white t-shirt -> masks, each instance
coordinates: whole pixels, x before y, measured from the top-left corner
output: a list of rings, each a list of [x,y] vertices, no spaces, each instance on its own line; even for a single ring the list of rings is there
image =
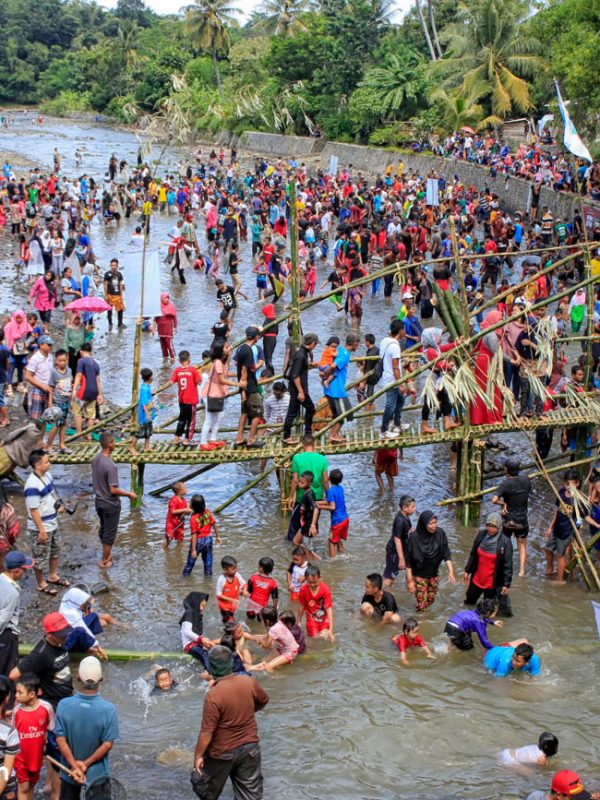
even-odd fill
[[[391,337],[386,337],[381,340],[379,348],[383,363],[383,369],[381,383],[382,387],[396,380],[393,368],[393,363],[394,359],[399,359],[401,355],[401,348],[398,340]],[[400,376],[402,376],[402,367],[400,359],[398,365],[400,372]]]
[[[46,356],[38,349],[29,360],[25,369],[31,372],[35,378],[44,383],[48,384],[52,372],[53,364],[53,356],[51,352]]]

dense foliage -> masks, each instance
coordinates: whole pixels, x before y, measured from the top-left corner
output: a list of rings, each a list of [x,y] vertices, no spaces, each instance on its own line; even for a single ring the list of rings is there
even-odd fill
[[[0,7],[0,101],[13,104],[41,102],[48,111],[93,110],[121,118],[158,109],[167,97],[199,130],[241,130],[251,128],[307,134],[317,125],[329,138],[397,145],[416,131],[496,124],[500,119],[555,111],[552,77],[556,75],[571,103],[572,116],[586,134],[597,134],[600,78],[594,62],[599,46],[600,4],[586,0],[551,0],[533,14],[528,0],[471,0],[463,5],[452,0],[420,0],[398,25],[391,22],[392,5],[383,0],[265,0],[248,21],[240,25],[233,0],[195,0],[175,14],[161,17],[148,10],[142,0],[120,0],[114,12],[105,10],[91,0],[2,0]]]

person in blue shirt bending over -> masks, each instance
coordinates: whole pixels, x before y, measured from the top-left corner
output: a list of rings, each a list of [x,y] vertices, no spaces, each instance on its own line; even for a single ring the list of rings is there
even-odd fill
[[[499,609],[495,599],[481,599],[474,610],[462,610],[453,615],[446,623],[444,630],[452,644],[461,651],[466,651],[474,648],[472,634],[476,633],[483,648],[487,650],[494,649],[494,645],[488,640],[486,629],[488,625],[503,627],[503,621],[493,619]]]
[[[539,657],[534,653],[534,649],[524,638],[512,642],[491,648],[484,657],[484,664],[497,677],[505,677],[513,671],[528,672],[533,676],[539,676],[541,672],[541,663]]]

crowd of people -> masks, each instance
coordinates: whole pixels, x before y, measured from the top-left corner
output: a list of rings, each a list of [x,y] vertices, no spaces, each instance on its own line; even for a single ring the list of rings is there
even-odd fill
[[[253,167],[241,168],[237,151],[197,153],[176,172],[158,176],[142,160],[134,167],[112,155],[104,177],[66,175],[57,149],[52,169],[35,168],[22,178],[5,162],[0,187],[0,224],[19,249],[18,279],[28,282],[30,310],[14,307],[0,333],[0,425],[5,431],[0,460],[3,474],[29,466],[24,492],[31,557],[20,550],[19,519],[5,496],[0,513],[0,668],[3,705],[1,797],[32,797],[45,752],[70,771],[49,770],[54,800],[77,799],[83,782],[109,776],[108,754],[118,736],[117,709],[98,695],[105,653],[97,638],[114,620],[93,611],[91,592],[84,586],[73,587],[61,573],[61,515],[74,511],[58,494],[50,471],[53,454],[70,454],[69,428],[89,439],[102,420],[104,360],[93,334],[104,322],[90,300],[106,300],[108,333],[124,335],[128,279],[116,255],[104,271],[94,250],[94,238],[109,226],[132,226],[130,247],[140,249],[162,215],[173,222],[164,246],[167,278],[187,287],[192,274],[204,281],[200,294],[217,299],[221,312],[197,352],[177,346],[179,314],[169,292],[160,295],[160,313],[144,321],[143,330],[157,335],[165,365],[172,365],[179,409],[174,445],[208,451],[228,446],[257,449],[257,458],[268,458],[265,442],[272,436],[297,449],[291,460],[289,544],[291,561],[281,590],[274,575],[274,559],[266,554],[246,581],[233,555],[222,556],[214,595],[224,628],[211,639],[204,634],[204,614],[210,595],[192,590],[185,598],[180,623],[182,648],[198,661],[209,686],[195,756],[194,790],[203,799],[218,798],[229,776],[239,797],[262,798],[260,750],[254,713],[270,699],[251,673],[282,669],[296,660],[317,636],[334,644],[334,588],[322,578],[320,561],[338,557],[347,547],[352,506],[345,498],[342,469],[331,469],[315,438],[317,420],[337,419],[326,437],[331,445],[345,446],[344,423],[352,421],[351,362],[357,365],[356,397],[372,413],[381,389],[384,403],[373,473],[380,491],[395,487],[407,398],[415,404],[421,387],[421,433],[426,436],[463,425],[465,407],[472,426],[501,422],[510,414],[539,417],[596,385],[600,349],[568,358],[564,338],[581,331],[584,320],[600,335],[600,315],[593,285],[577,288],[586,264],[576,248],[587,240],[580,211],[570,220],[555,219],[549,208],[508,212],[489,189],[406,170],[401,159],[372,179],[346,165],[334,176],[293,161],[256,159]],[[501,511],[488,514],[460,575],[466,607],[439,623],[451,650],[470,651],[475,632],[483,650],[483,664],[494,676],[541,672],[540,657],[524,638],[491,643],[486,629],[515,614],[510,600],[515,538],[520,577],[526,575],[531,482],[513,457],[506,461],[506,477],[491,500]],[[414,523],[415,497],[403,494],[386,549],[374,558],[358,608],[366,620],[387,625],[401,665],[437,655],[420,633],[418,616],[435,605],[442,563],[452,586],[459,580],[448,537],[433,510],[423,510]],[[582,490],[582,474],[569,467],[546,533],[547,576],[563,583],[575,527],[599,528],[600,467],[588,475],[589,493]],[[174,483],[165,524],[165,549],[190,537],[182,575],[190,577],[200,556],[205,578],[213,575],[213,546],[220,543],[219,522],[200,493],[190,497],[182,481]],[[118,443],[114,433],[103,429],[91,470],[104,571],[112,567],[123,498],[136,496],[120,487],[118,470],[110,455]],[[328,310],[340,332],[321,343],[318,332],[299,331],[290,320],[284,345],[278,349],[279,319],[289,307],[292,281],[290,181],[295,181],[301,307],[310,308],[320,280],[330,288]],[[66,588],[58,610],[44,616],[44,640],[19,661],[19,580],[33,568],[38,592],[53,597]],[[151,369],[142,367],[136,423],[126,444],[136,454],[139,440],[151,451],[158,411]],[[471,325],[460,336],[448,337],[436,319],[440,293],[467,297]],[[554,777],[549,797],[590,798],[577,774],[562,770]],[[254,303],[249,281],[256,283],[256,318],[239,346],[233,345],[238,305]],[[552,733],[553,739],[509,752],[517,763],[540,763],[557,752]],[[232,443],[220,438],[221,423],[233,393],[241,398],[237,433]],[[381,305],[380,329],[362,332],[364,296]],[[36,749],[19,744],[19,723],[36,712]],[[392,589],[401,578],[415,604],[414,616],[401,613]],[[77,649],[87,654],[78,671],[81,690],[74,696],[68,654]],[[478,388],[465,396],[455,391],[464,364]],[[560,434],[563,450],[577,449],[581,431],[569,427]],[[156,670],[155,688],[161,693],[174,687],[168,669]],[[550,426],[536,436],[537,449],[547,456],[553,439]],[[488,146],[483,140],[460,143],[464,158]],[[524,155],[511,162],[535,163],[544,184],[546,164]],[[22,394],[27,420],[6,399]],[[427,204],[427,180],[437,180],[435,202]],[[323,512],[330,513],[326,536],[318,534]],[[199,441],[195,437],[197,411],[204,414]],[[600,256],[593,250],[592,268],[600,273]],[[456,251],[462,259],[463,276],[456,274]],[[64,308],[81,299],[80,311]]]

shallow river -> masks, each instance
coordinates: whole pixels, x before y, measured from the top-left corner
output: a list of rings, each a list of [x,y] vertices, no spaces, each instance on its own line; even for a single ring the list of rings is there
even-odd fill
[[[444,620],[461,606],[464,591],[442,579],[439,600],[422,618],[421,631],[438,656],[433,662],[412,653],[410,668],[402,668],[390,640],[393,631],[376,628],[356,615],[366,573],[382,569],[385,545],[400,494],[413,491],[420,512],[454,491],[445,447],[407,449],[394,495],[378,496],[369,454],[337,457],[329,465],[342,468],[351,520],[348,555],[322,564],[322,574],[334,592],[336,644],[310,643],[310,653],[271,677],[259,675],[272,700],[259,717],[268,800],[418,797],[479,798],[520,797],[534,788],[549,789],[552,767],[526,778],[496,766],[495,753],[502,748],[533,743],[543,729],[555,732],[561,741],[555,768],[574,768],[592,781],[597,758],[598,640],[589,596],[579,582],[560,588],[543,579],[542,533],[553,511],[551,497],[538,480],[531,515],[529,576],[515,579],[511,593],[515,616],[491,634],[494,642],[526,636],[542,656],[543,676],[494,679],[483,670],[477,650],[469,654],[445,654]],[[183,597],[192,587],[212,592],[215,579],[203,578],[200,564],[188,580],[181,576],[184,548],[161,549],[167,498],[146,496],[141,510],[131,511],[125,501],[109,593],[99,597],[100,605],[130,626],[126,631],[108,631],[104,646],[168,651],[179,649],[178,621]],[[140,662],[108,665],[102,693],[119,705],[122,739],[114,751],[114,772],[128,785],[131,795],[153,800],[190,796],[189,767],[157,764],[157,755],[168,748],[194,749],[205,691],[191,661],[172,665],[185,689],[177,695],[149,700],[140,677],[147,667]],[[75,174],[73,154],[76,145],[86,145],[82,170],[101,178],[112,151],[134,164],[138,141],[128,132],[49,119],[41,129],[24,123],[0,132],[0,147],[48,165],[58,145],[67,174]],[[228,508],[219,518],[224,544],[215,550],[216,563],[225,554],[235,555],[246,578],[263,555],[273,555],[280,587],[291,556],[274,477]],[[180,314],[176,350],[187,346],[198,360],[210,341],[210,327],[219,315],[213,288],[202,275],[188,275],[188,287],[179,287],[163,264],[162,289],[169,289]],[[63,525],[67,551],[63,574],[92,584],[99,580],[97,522],[90,498]],[[105,396],[122,405],[130,398],[133,320],[125,332],[108,334],[103,319],[97,327],[96,355],[101,363]],[[218,468],[188,484],[188,495],[201,491],[214,508],[257,473],[257,464]],[[16,281],[9,236],[0,237],[1,311],[22,305],[25,291]],[[133,223],[125,220],[118,230],[92,224],[93,243],[103,268],[110,257],[126,250]],[[327,302],[307,312],[303,329],[318,331],[322,342],[329,334],[345,332],[344,321]],[[473,533],[458,526],[450,509],[440,509],[440,522],[448,534],[456,565],[461,573]],[[252,300],[243,301],[235,321],[234,340],[248,323],[262,320],[249,267],[249,246],[243,245],[245,286]],[[54,468],[63,495],[90,491],[89,467]],[[368,297],[361,331],[382,335],[389,309]],[[167,379],[157,340],[147,336],[143,343],[142,365],[153,368],[156,382]],[[152,465],[146,469],[146,490],[179,478],[180,470]],[[32,598],[30,583],[26,592],[35,618],[56,606],[50,598]],[[402,614],[413,612],[413,599],[400,584],[395,592]],[[214,637],[220,628],[214,600],[206,617],[206,632]],[[152,241],[163,241],[171,220],[154,218]],[[526,439],[514,435],[505,440],[529,462]],[[174,413],[176,396],[162,396],[159,419]],[[180,154],[170,151],[164,163],[174,169]],[[236,400],[226,412],[229,425],[236,421]],[[274,359],[281,365],[283,334]],[[130,470],[123,468],[120,480],[127,485]],[[328,273],[320,266],[318,285]]]

